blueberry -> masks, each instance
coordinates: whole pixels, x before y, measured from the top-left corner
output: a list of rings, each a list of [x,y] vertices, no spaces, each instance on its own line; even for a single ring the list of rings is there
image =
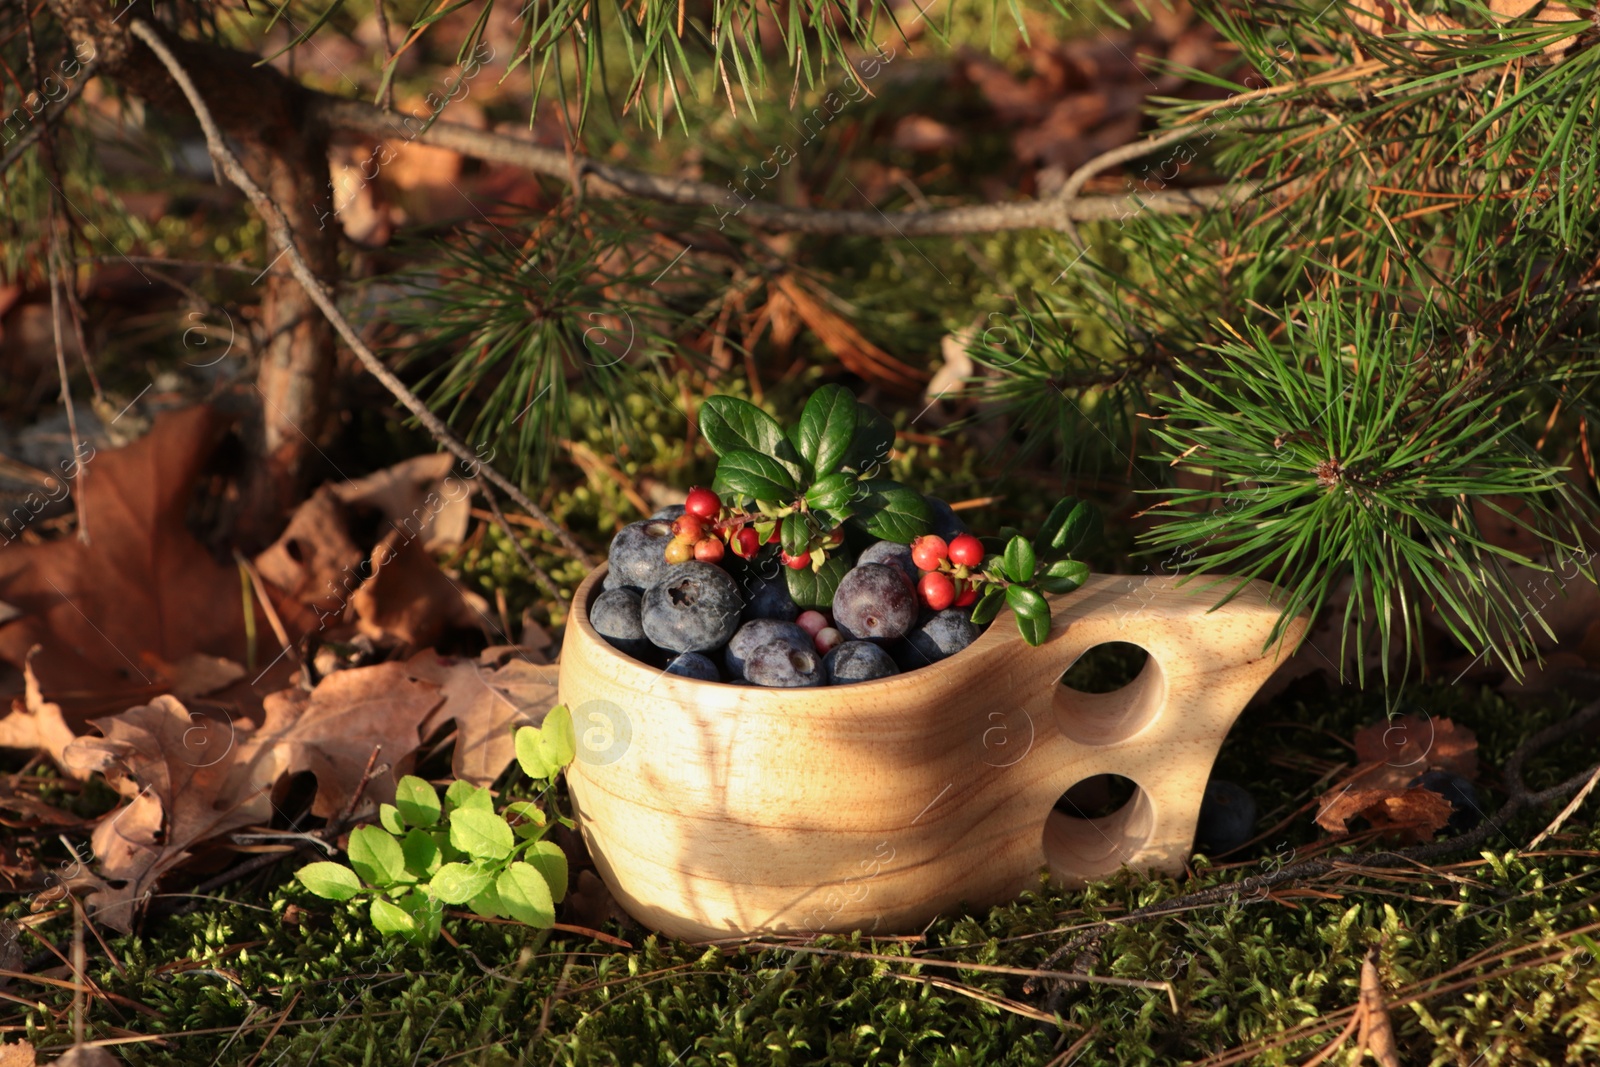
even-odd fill
[[[735,582],[726,572],[713,565],[697,561],[690,561],[670,567],[670,575],[647,588],[642,601],[642,623],[645,634],[654,645],[672,652],[704,651],[724,644],[735,632],[742,603]]]
[[[924,498],[929,510],[931,522],[931,532],[947,541],[951,540],[960,534],[969,532],[966,524],[960,519],[947,502],[937,497],[926,496]]]
[[[746,660],[757,647],[775,641],[783,641],[800,650],[809,650],[813,648],[812,638],[794,622],[774,619],[756,619],[743,624],[727,643],[724,658],[731,676],[739,678],[745,677]]]
[[[685,652],[672,659],[664,669],[669,673],[691,679],[716,682],[721,680],[721,675],[713,661],[699,652]]]
[[[773,569],[778,573],[762,574],[755,568],[748,568],[740,584],[745,594],[745,606],[741,617],[746,622],[757,619],[772,619],[784,621],[792,621],[797,618],[801,610],[790,596],[785,575],[774,564]]]
[[[1201,804],[1196,831],[1196,846],[1209,855],[1225,853],[1237,848],[1253,837],[1257,815],[1257,804],[1252,795],[1241,786],[1230,781],[1214,779],[1207,784]]]
[[[1443,770],[1429,770],[1410,782],[1408,788],[1422,787],[1442,796],[1451,803],[1453,811],[1448,823],[1448,830],[1457,833],[1465,832],[1477,826],[1481,819],[1476,790],[1471,782],[1462,777]]]
[[[868,641],[848,641],[837,646],[824,657],[824,664],[830,684],[844,684],[872,680],[898,674],[899,670],[888,653],[880,646]]]
[[[917,582],[921,574],[914,561],[909,546],[890,541],[879,541],[868,547],[858,558],[857,565],[869,563],[895,566],[913,583]]]
[[[826,684],[827,677],[822,658],[811,648],[796,648],[788,640],[778,639],[759,645],[750,652],[745,662],[745,675],[748,680],[760,686],[773,687],[793,687],[816,686]]]
[[[910,670],[929,665],[963,650],[976,640],[979,632],[969,618],[970,608],[950,608],[932,614],[920,625],[906,636],[906,640],[899,648],[897,658],[903,669]]]
[[[664,551],[673,534],[671,521],[650,519],[626,525],[611,541],[608,558],[608,571],[603,583],[604,589],[631,588],[641,592],[665,578],[674,566],[665,560]]]
[[[909,579],[895,566],[870,563],[856,566],[841,579],[833,598],[834,624],[846,638],[890,641],[903,635],[915,625],[918,606],[914,588]]]
[[[647,658],[652,648],[643,630],[641,619],[641,597],[631,589],[619,588],[603,592],[593,600],[589,613],[590,624],[614,647],[635,658]]]
[[[657,520],[674,521],[685,513],[685,505],[680,503],[664,506],[649,517],[652,519]]]

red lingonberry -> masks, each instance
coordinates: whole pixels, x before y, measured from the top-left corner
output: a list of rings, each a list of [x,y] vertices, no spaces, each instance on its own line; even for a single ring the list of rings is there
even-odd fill
[[[957,565],[975,566],[981,563],[984,558],[984,550],[979,539],[969,534],[961,534],[949,543],[948,552],[950,560]]]
[[[694,557],[694,549],[691,544],[675,537],[666,546],[664,550],[664,559],[671,564],[678,564],[686,562]]]
[[[844,641],[840,631],[832,627],[825,627],[813,636],[814,645],[819,654],[825,655]]]
[[[714,564],[718,563],[723,559],[725,552],[725,547],[722,541],[714,537],[706,537],[696,543],[694,547],[694,555],[695,559],[702,562]]]
[[[759,537],[754,529],[747,527],[743,527],[735,532],[730,539],[730,546],[735,555],[747,559],[753,557],[760,549]]]
[[[826,543],[830,547],[836,547],[842,544],[844,540],[844,532],[842,527],[835,527],[828,535]]]
[[[829,626],[828,618],[820,612],[813,610],[808,610],[801,613],[795,621],[804,630],[813,637]]]
[[[687,512],[674,521],[673,528],[675,536],[691,544],[695,544],[705,536],[705,523],[702,518],[692,513]]]
[[[718,495],[711,490],[703,487],[694,487],[689,491],[685,503],[686,513],[695,515],[703,519],[714,519],[721,510],[722,505]]]
[[[970,583],[958,583],[961,587],[953,603],[954,607],[968,607],[978,599],[978,590],[976,586]]]
[[[781,542],[781,525],[775,525],[773,529],[766,540],[766,544],[776,544]]]
[[[936,535],[929,534],[918,538],[912,544],[912,553],[913,561],[919,569],[926,571],[937,571],[940,563],[949,555],[947,543]]]
[[[954,584],[949,576],[936,572],[923,575],[918,586],[919,596],[923,604],[932,610],[939,611],[951,606],[955,598]]]
[[[809,551],[793,557],[786,552],[780,552],[781,561],[790,569],[799,570],[808,567],[811,562],[811,555]]]

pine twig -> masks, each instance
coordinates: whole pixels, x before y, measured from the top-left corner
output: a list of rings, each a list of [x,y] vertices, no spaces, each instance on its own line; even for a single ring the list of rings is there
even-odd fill
[[[152,27],[140,17],[130,20],[129,30],[152,50],[184,93],[204,131],[210,153],[226,175],[251,200],[287,258],[293,275],[343,338],[365,368],[414,415],[435,440],[472,469],[478,470],[528,513],[548,524],[573,555],[588,568],[593,561],[578,542],[507,478],[483,462],[377,357],[338,309],[328,291],[301,254],[282,209],[256,183],[227,146],[223,134],[186,70]]]
[[[5,156],[0,158],[0,176],[10,169],[44,133],[46,129],[57,123],[74,102],[97,71],[98,57],[83,65],[77,81],[54,108],[35,121],[33,127],[26,132]]]

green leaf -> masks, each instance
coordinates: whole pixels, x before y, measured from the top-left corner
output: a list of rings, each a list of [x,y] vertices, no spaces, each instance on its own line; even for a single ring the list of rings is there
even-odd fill
[[[539,730],[540,755],[545,763],[557,771],[571,763],[576,753],[576,740],[569,709],[564,705],[555,705],[546,716]]]
[[[1100,534],[1101,518],[1099,511],[1087,502],[1079,501],[1074,506],[1060,527],[1049,540],[1049,547],[1053,553],[1071,553]]]
[[[450,863],[440,867],[428,884],[428,893],[446,904],[457,905],[466,904],[494,883],[495,875],[492,869],[486,869],[478,864]]]
[[[850,503],[855,494],[856,479],[851,475],[841,472],[835,472],[818,479],[806,493],[806,499],[809,506],[814,509],[829,510],[845,506]]]
[[[510,916],[504,909],[499,897],[495,884],[492,882],[479,894],[467,902],[467,906],[477,915],[487,918],[509,918]]]
[[[857,401],[847,388],[837,385],[824,385],[809,398],[802,412],[798,426],[798,445],[800,453],[810,463],[818,476],[835,472],[850,449],[856,428],[857,416]]]
[[[428,944],[438,937],[443,913],[440,903],[419,890],[413,890],[398,901],[398,906],[404,911],[410,914],[417,927],[416,933],[411,937],[418,944]]]
[[[381,933],[392,936],[396,935],[414,939],[420,932],[419,925],[410,913],[385,899],[378,897],[371,902],[370,916],[373,926]]]
[[[1005,604],[1006,600],[1004,587],[997,585],[987,585],[974,605],[971,621],[977,625],[985,625],[993,620]]]
[[[1079,505],[1079,501],[1069,497],[1058,501],[1036,533],[1033,542],[1037,555],[1050,552],[1052,539],[1063,527],[1074,508]]]
[[[1048,635],[1051,625],[1051,620],[1048,614],[1042,617],[1027,617],[1019,614],[1015,616],[1019,630],[1027,644],[1034,646],[1040,645]]]
[[[420,880],[428,877],[437,871],[441,863],[440,851],[433,835],[430,831],[420,828],[412,828],[400,843],[405,859],[406,870]]]
[[[931,521],[926,504],[920,494],[889,479],[874,479],[859,482],[855,506],[857,511],[850,521],[876,538],[908,544],[916,537],[927,532]]]
[[[476,859],[501,860],[509,856],[515,844],[514,836],[505,819],[491,812],[462,808],[452,815],[450,825],[450,841],[457,848]]]
[[[803,609],[808,608],[822,610],[831,606],[834,592],[851,565],[848,556],[841,551],[835,551],[817,572],[807,568],[797,570],[785,568],[787,584],[791,598]]]
[[[556,843],[549,841],[538,841],[523,854],[526,862],[538,869],[548,886],[553,901],[558,904],[564,899],[568,885],[568,861],[565,853]]]
[[[785,517],[781,524],[781,547],[791,555],[797,556],[806,551],[813,533],[810,521],[806,514],[795,512]]]
[[[1006,589],[1006,602],[1018,616],[1032,619],[1043,618],[1048,622],[1050,615],[1049,603],[1036,591],[1025,586],[1013,585]]]
[[[849,448],[843,460],[845,465],[871,478],[876,477],[888,463],[895,435],[894,428],[888,419],[867,404],[857,401],[856,428]]]
[[[738,398],[714,394],[702,403],[699,413],[698,423],[700,431],[714,451],[720,456],[741,450],[776,456],[779,445],[784,439],[779,423],[753,404]]]
[[[406,774],[397,781],[395,804],[406,823],[414,827],[429,827],[438,822],[441,812],[441,805],[434,786],[422,778]]]
[[[798,493],[796,482],[788,469],[770,456],[755,452],[740,450],[723,455],[718,465],[713,484],[714,490],[721,494],[769,502],[789,502]]]
[[[488,790],[477,786],[467,781],[457,779],[447,788],[443,810],[447,814],[462,808],[469,808],[493,813],[494,808],[492,795]]]
[[[502,906],[509,917],[538,928],[548,928],[554,921],[554,902],[549,885],[536,867],[521,861],[512,863],[497,879],[495,885]]]
[[[518,727],[514,737],[514,748],[517,760],[525,774],[536,780],[550,779],[556,775],[559,769],[549,765],[542,751],[540,730],[530,726]]]
[[[1011,581],[1024,582],[1033,580],[1036,568],[1036,558],[1034,550],[1029,541],[1020,535],[1012,536],[1006,547],[1003,560],[1006,572]]]
[[[405,878],[405,858],[399,842],[394,836],[380,827],[368,825],[359,827],[351,833],[347,851],[351,865],[364,881],[381,889]]]
[[[1038,582],[1039,587],[1046,592],[1054,594],[1070,593],[1083,585],[1090,573],[1088,565],[1075,560],[1065,559],[1053,562]]]
[[[503,813],[506,817],[516,816],[523,820],[512,825],[513,833],[519,838],[526,840],[540,838],[549,828],[548,818],[545,813],[537,804],[527,801],[519,801],[507,805]]]
[[[379,807],[379,823],[386,830],[396,835],[402,835],[406,832],[405,822],[396,806],[388,803],[382,803]]]
[[[349,900],[364,889],[361,881],[352,869],[342,864],[328,861],[310,863],[297,870],[295,876],[309,891],[321,898],[338,901]]]

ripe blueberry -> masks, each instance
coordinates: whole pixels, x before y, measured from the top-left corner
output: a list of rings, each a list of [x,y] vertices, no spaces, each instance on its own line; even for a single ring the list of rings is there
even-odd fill
[[[879,645],[865,641],[845,641],[826,654],[824,661],[830,684],[846,684],[886,677],[900,673],[891,656]]]
[[[645,634],[656,646],[673,652],[702,651],[720,646],[735,633],[743,604],[736,583],[725,571],[713,565],[691,560],[674,567],[667,577],[651,586],[643,595],[641,619]]]
[[[866,639],[889,641],[904,635],[916,622],[917,604],[913,588],[906,576],[895,567],[870,563],[856,566],[842,578],[834,594],[833,607],[835,626],[848,639]]]
[[[1207,784],[1200,809],[1196,831],[1196,845],[1209,855],[1225,853],[1241,846],[1253,836],[1257,815],[1257,804],[1252,795],[1241,786],[1230,781],[1214,779]]]
[[[664,556],[664,550],[673,538],[671,521],[652,519],[629,524],[617,533],[611,543],[608,555],[608,571],[602,586],[607,590],[625,587],[641,592],[667,576],[671,568]]]
[[[599,634],[618,650],[636,658],[645,658],[652,649],[641,623],[641,597],[631,589],[620,588],[602,592],[592,603],[589,614],[590,623]]]

